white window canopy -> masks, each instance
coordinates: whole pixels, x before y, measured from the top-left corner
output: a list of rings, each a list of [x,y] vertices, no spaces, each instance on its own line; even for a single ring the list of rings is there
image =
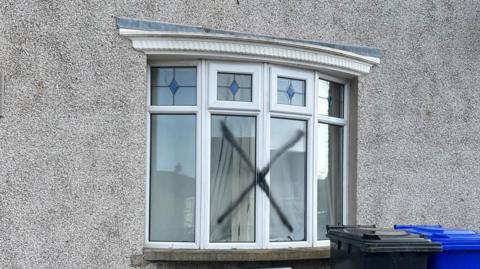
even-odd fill
[[[315,41],[299,40],[238,32],[209,29],[204,27],[173,24],[155,21],[143,20],[131,18],[117,17],[117,25],[120,35],[127,37],[132,40],[133,48],[142,51],[154,59],[159,56],[165,59],[170,55],[176,59],[180,56],[187,57],[199,57],[231,60],[235,59],[274,63],[318,70],[334,75],[350,78],[369,73],[372,67],[380,62],[381,51],[376,48],[327,43]]]

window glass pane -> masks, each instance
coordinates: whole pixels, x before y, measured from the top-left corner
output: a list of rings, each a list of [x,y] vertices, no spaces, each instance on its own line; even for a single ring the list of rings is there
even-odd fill
[[[330,116],[344,118],[344,85],[320,79],[319,82],[318,110],[318,113]]]
[[[248,74],[226,73],[217,73],[217,100],[227,101],[231,101],[252,102],[252,75]]]
[[[299,106],[305,106],[305,92],[306,82],[303,80],[292,79],[279,77],[277,79],[277,101],[279,104],[283,104]]]
[[[318,128],[317,143],[318,147],[317,168],[316,176],[317,180],[317,239],[322,240],[326,239],[326,225],[337,225],[342,223],[342,177],[343,127],[319,123]]]
[[[195,210],[196,166],[196,115],[151,115],[151,122],[150,198],[150,241],[189,242],[194,242]]]
[[[255,166],[256,148],[256,121],[255,117],[231,116],[212,116],[211,126],[211,159],[210,182],[210,242],[255,242],[255,192],[253,188],[241,202],[224,221],[218,224],[218,219],[231,204],[253,181],[255,176],[255,172],[250,170],[246,163],[228,141],[223,137],[221,130],[221,123],[224,122],[248,157],[251,163]]]
[[[195,67],[153,67],[151,70],[151,105],[157,105],[161,106],[174,105],[184,106],[191,105],[196,105],[196,87],[197,73]]]
[[[293,227],[293,232],[290,232],[282,223],[276,211],[271,207],[270,212],[270,241],[302,241],[306,240],[306,154],[306,137],[304,137],[280,157],[273,165],[270,172],[270,180],[271,194],[278,203],[280,207]],[[286,144],[291,138],[295,136],[298,130],[302,130],[305,134],[307,130],[307,122],[300,120],[292,120],[272,118],[271,123],[271,147],[270,156],[274,156],[279,148]]]
[[[174,97],[175,99],[175,105],[183,106],[190,105],[195,105],[196,101],[196,88],[194,87],[179,87]]]

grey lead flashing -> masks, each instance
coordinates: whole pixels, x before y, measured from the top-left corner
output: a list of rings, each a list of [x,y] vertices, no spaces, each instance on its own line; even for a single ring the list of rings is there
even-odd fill
[[[218,34],[242,37],[262,38],[268,40],[288,41],[321,46],[345,51],[368,57],[380,58],[382,54],[381,50],[377,48],[371,47],[358,46],[341,44],[337,44],[315,41],[284,38],[280,38],[264,35],[260,35],[242,32],[226,31],[207,28],[196,26],[181,25],[148,20],[143,20],[124,17],[116,17],[117,28],[147,31],[157,31],[177,33],[193,33]]]

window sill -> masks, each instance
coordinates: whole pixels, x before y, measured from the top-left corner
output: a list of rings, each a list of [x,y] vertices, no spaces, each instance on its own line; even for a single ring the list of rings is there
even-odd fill
[[[245,262],[254,261],[275,261],[298,260],[326,259],[330,258],[330,248],[326,246],[325,247],[303,248],[271,249],[258,249],[254,250],[248,249],[211,250],[206,249],[202,250],[194,249],[161,249],[145,248],[143,254],[143,259],[148,262],[165,261],[205,261],[230,262],[241,261]]]

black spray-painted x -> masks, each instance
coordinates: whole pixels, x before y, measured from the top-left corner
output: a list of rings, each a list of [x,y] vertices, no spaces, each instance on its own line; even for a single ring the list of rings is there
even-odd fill
[[[233,135],[224,122],[221,122],[221,129],[224,137],[232,146],[246,163],[248,167],[255,175],[255,177],[253,181],[240,195],[225,211],[217,220],[218,223],[222,223],[225,218],[238,206],[248,193],[251,190],[258,184],[269,199],[272,207],[277,213],[283,225],[291,232],[294,230],[292,226],[276,201],[270,192],[270,188],[265,178],[274,162],[278,160],[280,156],[293,146],[304,136],[304,131],[298,130],[294,136],[277,151],[275,155],[272,156],[270,161],[262,170],[255,169],[254,163],[252,164],[247,155],[242,149],[239,143],[235,139]]]

